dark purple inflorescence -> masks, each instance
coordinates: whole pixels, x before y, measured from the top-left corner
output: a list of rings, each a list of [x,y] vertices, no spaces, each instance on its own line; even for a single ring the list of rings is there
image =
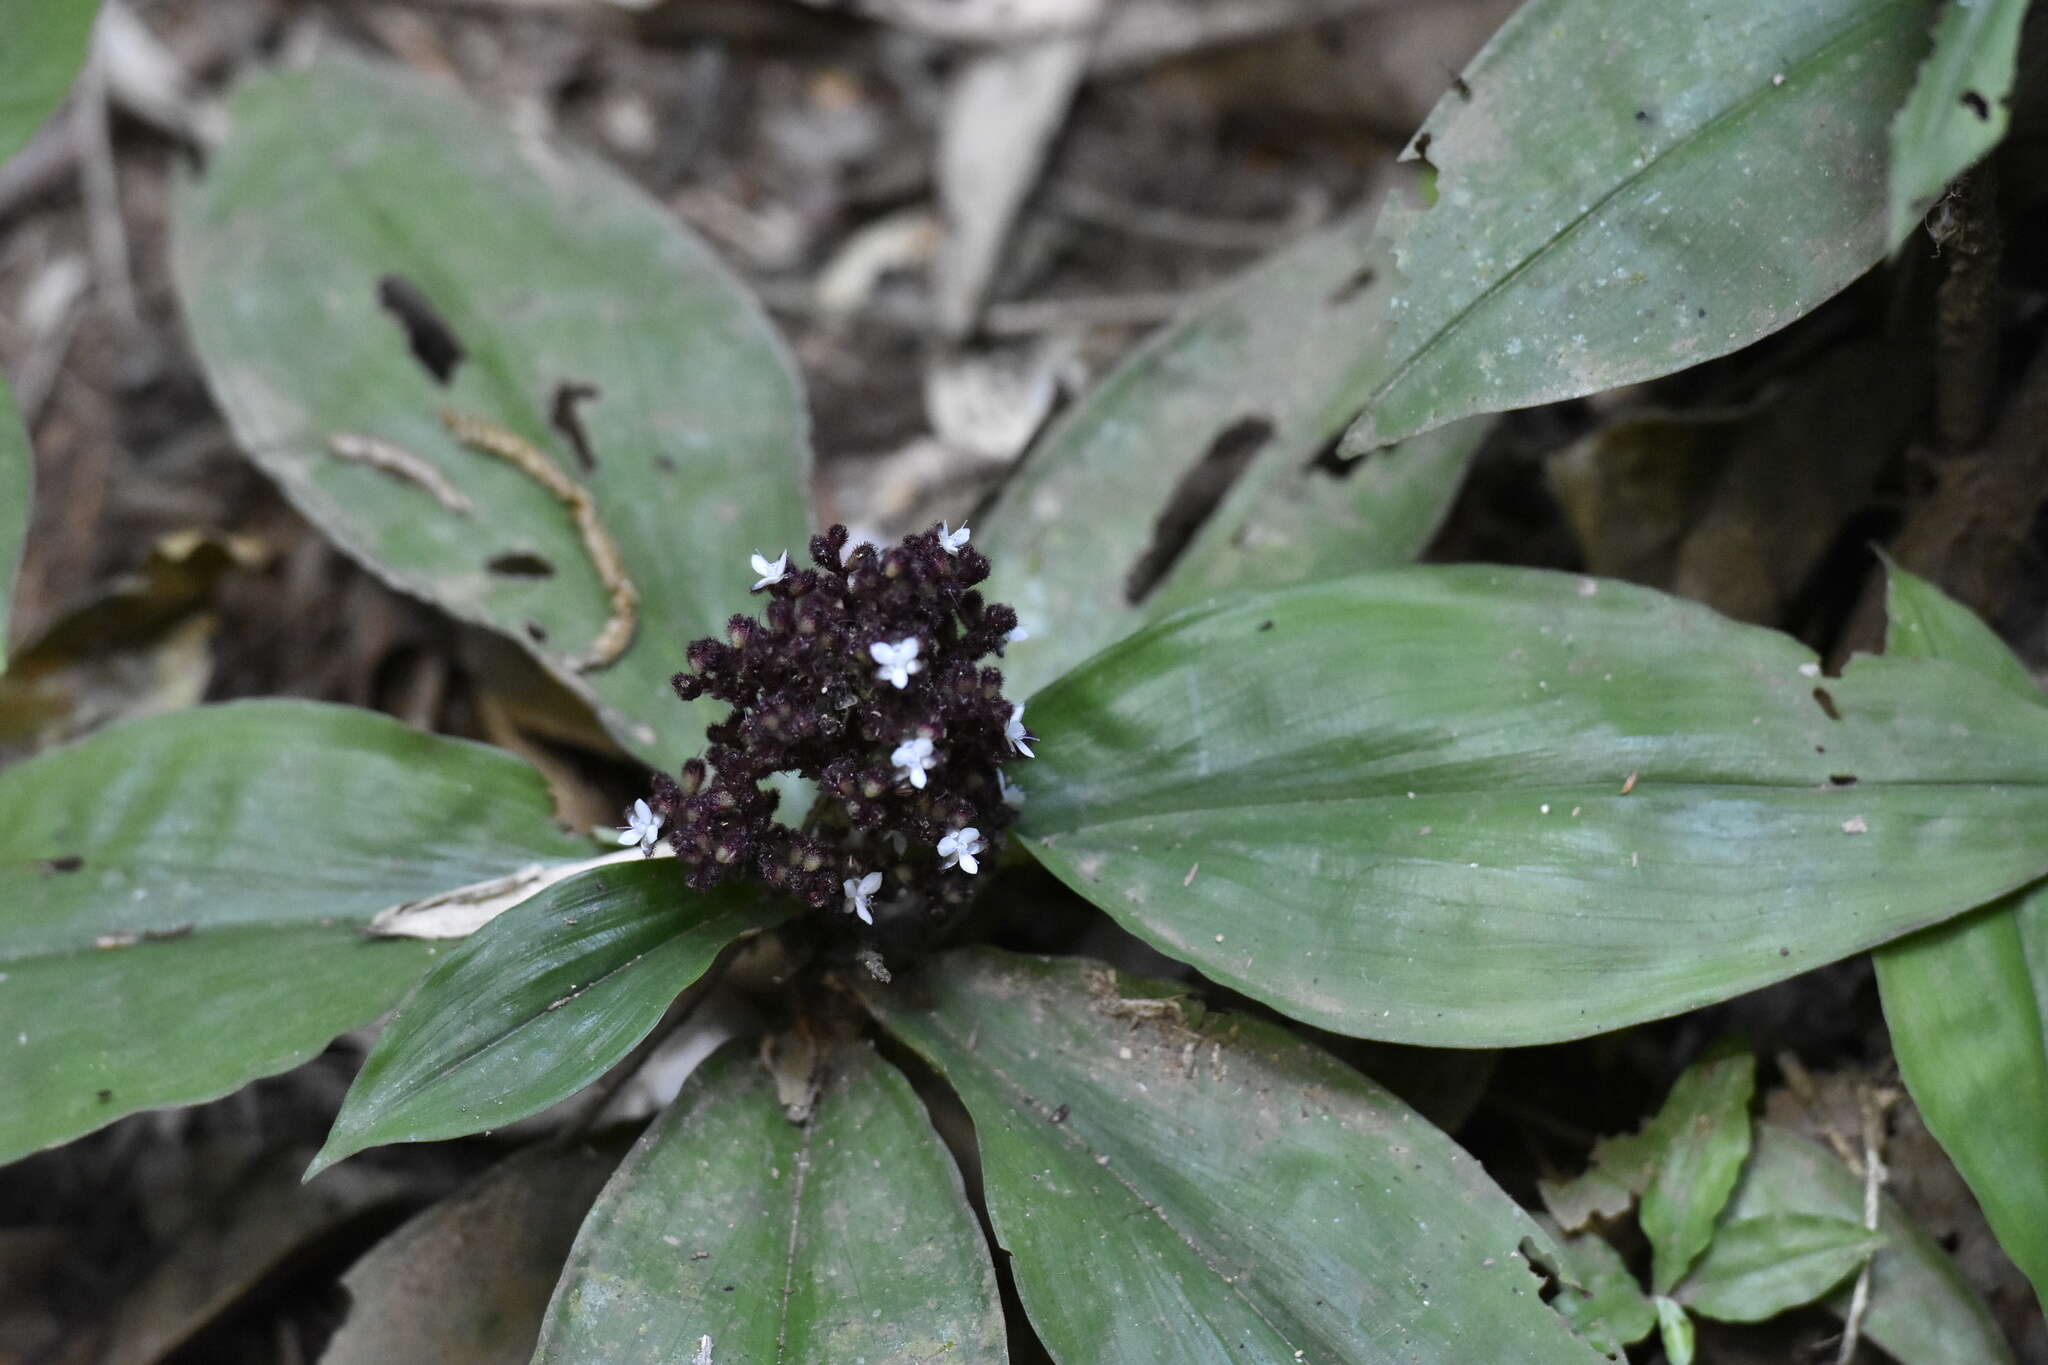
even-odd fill
[[[685,764],[677,780],[658,776],[649,804],[696,889],[745,878],[870,921],[870,907],[913,905],[937,910],[965,903],[1013,817],[999,765],[1030,752],[1019,709],[1003,696],[1001,673],[980,660],[1001,652],[1019,623],[1014,609],[986,602],[974,586],[988,576],[988,560],[965,545],[966,533],[936,528],[882,550],[864,543],[847,553],[847,528],[838,525],[810,541],[811,569],[756,561],[766,605],[759,618],[732,616],[725,638],[692,642],[673,687],[685,701],[706,695],[733,707],[725,719],[709,728],[706,754]],[[775,820],[778,794],[763,783],[783,771],[815,782],[816,801],[801,830]]]

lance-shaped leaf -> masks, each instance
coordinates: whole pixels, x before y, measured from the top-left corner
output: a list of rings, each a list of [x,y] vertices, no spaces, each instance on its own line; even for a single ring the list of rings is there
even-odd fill
[[[1696,1343],[1694,1325],[1682,1305],[1667,1297],[1659,1295],[1653,1299],[1661,1341],[1668,1365],[1691,1365],[1695,1357]]]
[[[84,61],[98,7],[96,0],[0,0],[0,33],[7,35],[0,47],[0,162],[8,161],[52,112],[70,87]]]
[[[1754,1058],[1746,1050],[1698,1061],[1681,1076],[1654,1122],[1663,1147],[1642,1197],[1640,1221],[1653,1251],[1652,1289],[1659,1294],[1668,1294],[1712,1237],[1715,1222],[1736,1183],[1751,1146],[1751,1122],[1748,1107],[1754,1088]]]
[[[589,157],[516,133],[503,118],[438,93],[397,69],[332,58],[307,70],[246,79],[231,99],[232,134],[178,197],[173,257],[181,302],[210,385],[242,445],[323,532],[393,585],[522,641],[595,696],[608,727],[629,749],[667,765],[700,746],[707,709],[681,706],[667,689],[685,638],[713,631],[747,600],[749,553],[803,550],[807,420],[790,363],[753,300],[672,214]],[[595,508],[596,536],[562,494],[510,462],[462,445],[442,426],[444,409],[481,417],[533,443]],[[578,674],[563,668],[621,622],[621,575],[637,599],[638,633],[617,663]]]
[[[812,1116],[801,1124],[787,1118],[774,1081],[745,1044],[732,1044],[706,1062],[643,1137],[599,1198],[576,1240],[544,1325],[535,1365],[737,1362],[957,1361],[967,1365],[1006,1361],[1001,1309],[988,1252],[955,1168],[907,1081],[863,1046],[831,1057]]]
[[[1878,1230],[1886,1243],[1872,1259],[1868,1310],[1863,1323],[1864,1335],[1906,1365],[2010,1365],[2014,1358],[1984,1303],[1933,1239],[1911,1222],[1889,1196],[1882,1196]],[[1791,1213],[1862,1222],[1863,1182],[1820,1144],[1772,1124],[1757,1125],[1754,1154],[1726,1211],[1724,1227],[1748,1219]],[[1838,1316],[1846,1312],[1850,1295],[1845,1288],[1825,1301]]]
[[[1496,1358],[1532,1363],[1598,1359],[1543,1302],[1520,1245],[1549,1239],[1453,1142],[1372,1082],[1276,1026],[1251,1017],[1208,1013],[1094,963],[1018,957],[987,951],[949,954],[908,989],[866,991],[884,1026],[926,1058],[955,1089],[975,1121],[991,1223],[1012,1261],[1025,1310],[1056,1359],[1072,1363],[1245,1361],[1465,1362],[1478,1341]]]
[[[1409,147],[1434,170],[1432,203],[1383,220],[1399,270],[1383,356],[1350,445],[1366,449],[1462,416],[1556,401],[1662,375],[1739,348],[1815,308],[1886,253],[1888,129],[1926,49],[1931,0],[1764,0],[1732,8],[1709,0],[1536,0],[1522,6],[1466,69]]]
[[[1970,1187],[2002,1247],[2048,1302],[2048,1027],[2048,889],[2035,885],[1975,914],[1900,941],[1874,954],[1881,1000],[1902,1076],[1927,1124]],[[1893,568],[1889,584],[1888,654],[1904,657],[1941,658],[1971,669],[2004,688],[2024,704],[2041,705],[2042,696],[2016,658],[1973,614],[1925,581]]]
[[[1039,757],[1021,765],[1023,841],[1061,878],[1157,947],[1303,1020],[1357,1035],[1455,1047],[1529,1043],[1586,1035],[1725,998],[1941,920],[2011,890],[2048,870],[2048,711],[1942,661],[1858,660],[1841,679],[1823,678],[1811,653],[1786,636],[1730,622],[1694,604],[1613,582],[1530,571],[1464,567],[1397,570],[1286,590],[1180,615],[1118,645],[1042,693],[1029,712]]]
[[[21,417],[5,380],[0,378],[0,668],[6,667],[11,601],[29,519],[33,484],[33,458]]]
[[[1723,1225],[1673,1297],[1698,1314],[1725,1321],[1754,1323],[1815,1300],[1839,1284],[1885,1243],[1883,1236],[1855,1221],[1819,1215],[1792,1213],[1734,1220]]]
[[[1293,245],[1195,306],[1136,351],[1044,435],[975,532],[995,565],[989,595],[1016,606],[1032,640],[1009,651],[1004,667],[1011,694],[1022,697],[1173,605],[1228,586],[1267,586],[1408,562],[1421,552],[1445,515],[1484,428],[1474,423],[1374,456],[1339,477],[1309,464],[1356,413],[1367,391],[1357,365],[1383,320],[1389,264],[1373,236],[1376,206]],[[1177,499],[1177,490],[1217,489],[1238,479],[1223,505]],[[1187,537],[1209,512],[1208,530],[1187,547]]]
[[[1900,241],[1939,198],[1951,180],[1977,162],[2004,137],[2010,118],[2010,101],[2026,0],[1961,0],[1944,6],[1934,28],[1934,44],[1891,128],[1891,156],[1888,185],[1890,236]]]
[[[365,941],[361,926],[383,905],[487,878],[532,860],[574,857],[584,847],[553,826],[545,783],[528,765],[482,746],[425,735],[373,712],[278,700],[204,708],[128,723],[0,772],[0,1018],[0,1092],[18,1099],[0,1107],[0,1160],[68,1139],[142,1108],[207,1100],[310,1057],[337,1034],[384,1013],[429,964],[435,950],[413,943]]]
[[[307,1178],[359,1150],[384,1143],[447,1139],[503,1126],[566,1099],[610,1069],[651,1031],[678,993],[695,982],[734,939],[772,924],[787,914],[750,889],[692,893],[673,859],[604,867],[554,885],[495,918],[447,954],[423,977],[366,1060]]]

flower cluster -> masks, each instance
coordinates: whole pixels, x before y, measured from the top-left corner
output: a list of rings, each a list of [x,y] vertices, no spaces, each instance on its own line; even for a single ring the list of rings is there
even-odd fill
[[[673,686],[685,701],[706,695],[733,707],[709,732],[707,753],[684,764],[678,778],[659,776],[649,800],[636,804],[622,841],[650,850],[665,837],[697,889],[749,877],[819,908],[834,904],[870,925],[878,905],[944,908],[963,905],[1014,816],[1002,762],[1032,754],[1021,707],[1003,697],[1001,672],[980,662],[1022,635],[1012,608],[987,602],[975,588],[990,572],[987,559],[967,545],[971,532],[942,525],[889,547],[849,546],[847,528],[838,525],[810,541],[811,568],[791,569],[788,557],[752,556],[756,592],[769,598],[759,617],[733,616],[723,639],[693,641]],[[763,783],[787,771],[814,782],[818,799],[801,830],[776,821],[777,793]]]

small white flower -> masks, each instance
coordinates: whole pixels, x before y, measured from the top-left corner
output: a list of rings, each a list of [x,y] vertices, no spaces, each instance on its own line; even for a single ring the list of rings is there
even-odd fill
[[[788,566],[788,553],[785,549],[777,559],[771,562],[759,553],[751,554],[751,565],[754,572],[761,575],[753,585],[752,591],[756,591],[780,583],[787,576]]]
[[[891,754],[890,761],[911,784],[914,789],[923,789],[927,783],[926,772],[938,765],[931,739],[922,735],[903,740]]]
[[[899,690],[906,687],[910,676],[923,670],[924,664],[917,658],[921,642],[914,636],[895,642],[877,642],[870,644],[869,649],[872,658],[879,666],[875,677],[890,683]]]
[[[1006,803],[1014,807],[1021,807],[1026,799],[1026,793],[1019,787],[1010,781],[1007,775],[998,770],[999,797]]]
[[[971,875],[978,873],[978,864],[976,856],[986,848],[986,844],[980,837],[977,827],[969,826],[951,832],[941,838],[936,847],[947,868],[957,867]]]
[[[964,524],[957,530],[951,530],[946,522],[941,522],[939,541],[942,548],[949,554],[955,554],[968,543],[971,537],[971,530]]]
[[[1018,752],[1027,757],[1033,757],[1034,753],[1030,745],[1037,739],[1026,731],[1022,721],[1024,706],[1020,703],[1013,705],[1012,713],[1005,726],[1005,737],[1012,747]]]
[[[1026,629],[1021,624],[1007,632],[1006,640],[1011,643],[1019,643],[1027,641],[1031,638]]]
[[[856,915],[862,922],[870,925],[874,923],[870,908],[873,897],[880,888],[883,878],[879,870],[868,873],[857,881],[853,879],[847,879],[842,883],[848,912]]]
[[[637,799],[629,815],[629,822],[621,831],[616,840],[620,846],[639,844],[644,854],[651,854],[660,837],[662,819],[656,816],[644,799]]]

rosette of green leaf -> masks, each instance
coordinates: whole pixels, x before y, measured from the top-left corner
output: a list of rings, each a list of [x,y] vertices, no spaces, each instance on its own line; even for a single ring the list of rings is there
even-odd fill
[[[1850,1219],[1791,1212],[1729,1221],[1716,1230],[1705,1252],[1672,1296],[1696,1314],[1725,1321],[1757,1322],[1810,1302],[1838,1286],[1886,1242],[1883,1236]]]
[[[1359,1361],[1466,1360],[1475,1342],[1497,1357],[1532,1363],[1598,1359],[1538,1297],[1539,1282],[1518,1248],[1548,1237],[1447,1138],[1373,1083],[1273,1024],[1176,1000],[1164,987],[1083,961],[1024,958],[972,950],[939,958],[912,991],[867,992],[882,1024],[939,1070],[973,1115],[993,1232],[1010,1254],[1025,1310],[1057,1360],[1094,1362]]]
[[[1006,1361],[1001,1307],[987,1248],[951,1158],[931,1128],[922,1104],[901,1075],[862,1046],[836,1054],[808,1122],[790,1122],[773,1081],[746,1044],[730,1044],[693,1074],[677,1101],[650,1127],[599,1197],[577,1238],[543,1328],[535,1365],[603,1360],[614,1365],[670,1365],[691,1360],[839,1364],[853,1360],[947,1361],[971,1365]]]
[[[475,744],[424,735],[377,713],[302,702],[268,700],[204,708],[128,723],[0,772],[0,1001],[1,1161],[80,1135],[137,1109],[207,1100],[311,1057],[338,1034],[381,1015],[427,967],[437,950],[422,943],[364,940],[361,926],[381,907],[493,878],[535,860],[572,859],[588,850],[555,827],[544,782],[526,763]]]
[[[1382,357],[1347,446],[1365,450],[1460,417],[1575,397],[1666,374],[1735,350],[1807,313],[1881,259],[1895,239],[1887,233],[1888,129],[1927,47],[1929,0],[1767,0],[1731,9],[1712,0],[1533,0],[1517,9],[1434,110],[1408,149],[1434,173],[1429,205],[1387,215],[1382,226],[1398,268]]]
[[[1164,951],[1307,1022],[1361,1036],[1451,1046],[1535,1043],[1597,1033],[1744,992],[1978,906],[2048,871],[2048,713],[1964,669],[1936,661],[1861,659],[1831,680],[1799,643],[1642,588],[1551,573],[1460,567],[1396,570],[1246,597],[1172,618],[1110,649],[1042,693],[1030,708],[1039,757],[1023,766],[1022,842],[1068,884]]]
[[[371,1051],[307,1177],[368,1146],[457,1137],[509,1124],[568,1098],[611,1068],[653,1029],[677,994],[695,982],[731,942],[785,918],[787,907],[771,907],[747,887],[698,894],[686,891],[672,859],[604,866],[550,887],[493,919],[429,969]]]
[[[0,0],[0,32],[8,36],[0,48],[0,163],[12,157],[58,105],[76,77],[87,53],[98,6],[95,0]]]
[[[322,532],[388,582],[556,660],[589,648],[613,610],[606,580],[563,503],[527,473],[456,443],[440,421],[447,408],[483,417],[534,443],[588,493],[639,598],[640,634],[615,665],[564,679],[593,695],[610,730],[627,748],[660,764],[697,749],[714,707],[678,707],[668,688],[680,639],[717,630],[745,602],[749,553],[799,546],[806,532],[807,416],[790,360],[752,297],[675,216],[593,158],[517,134],[502,118],[433,90],[397,69],[332,57],[305,70],[248,77],[229,101],[233,132],[178,195],[172,258],[182,306],[210,386],[241,445]],[[463,516],[412,479],[330,453],[337,432],[387,441],[452,485],[473,509]]]
[[[2003,138],[2010,122],[2010,100],[2027,0],[1960,0],[1945,5],[1935,23],[1933,48],[1921,66],[1912,90],[1891,126],[1891,155],[1888,184],[1890,236],[1899,242],[1942,195],[1950,181],[1976,163]]]
[[[2048,1302],[2048,996],[2048,890],[2037,885],[2015,893],[1991,907],[1888,946],[1874,955],[1883,1009],[1902,1076],[1929,1127],[1972,1190],[2003,1248]],[[2040,706],[2044,698],[2017,659],[1978,618],[1925,581],[1893,567],[1889,581],[1887,653],[1900,657],[1944,659],[1977,672],[2024,704]]]
[[[1937,1243],[1909,1219],[1889,1196],[1881,1196],[1878,1229],[1886,1244],[1872,1258],[1868,1308],[1863,1323],[1863,1334],[1906,1365],[2011,1365],[2013,1354],[1980,1298]],[[1766,1122],[1756,1126],[1753,1155],[1724,1214],[1724,1227],[1746,1220],[1790,1213],[1862,1222],[1863,1180],[1818,1143]],[[1847,1311],[1849,1292],[1845,1287],[1823,1301],[1838,1317]]]

